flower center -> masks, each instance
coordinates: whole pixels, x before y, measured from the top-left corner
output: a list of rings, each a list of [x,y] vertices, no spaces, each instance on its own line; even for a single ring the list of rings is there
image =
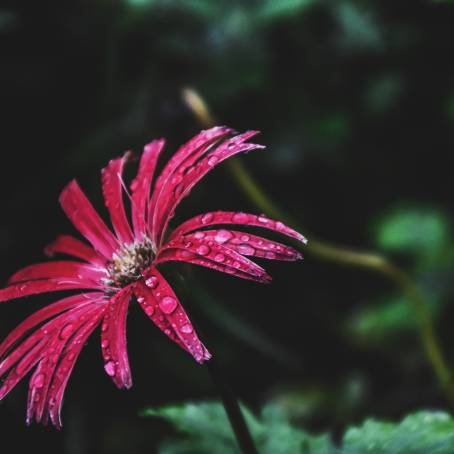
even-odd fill
[[[146,268],[150,266],[155,257],[155,249],[152,242],[149,238],[145,237],[141,240],[128,245],[124,245],[112,255],[112,259],[107,266],[107,276],[104,280],[105,286],[121,288],[139,279]]]

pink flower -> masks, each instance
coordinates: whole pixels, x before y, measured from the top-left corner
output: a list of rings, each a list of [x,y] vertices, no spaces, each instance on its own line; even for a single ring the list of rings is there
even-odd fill
[[[57,428],[61,427],[60,413],[66,384],[82,347],[97,326],[101,325],[101,345],[105,371],[119,388],[131,388],[132,382],[126,347],[126,318],[130,300],[133,295],[145,313],[167,336],[187,351],[201,364],[212,356],[199,339],[187,315],[171,287],[158,270],[157,265],[170,261],[180,261],[200,265],[242,278],[264,283],[271,281],[266,271],[245,256],[282,260],[298,260],[302,255],[292,248],[251,234],[213,226],[221,224],[256,226],[276,231],[305,242],[304,237],[278,221],[246,213],[217,211],[199,215],[183,223],[167,237],[167,227],[176,207],[200,179],[219,163],[233,155],[264,147],[245,142],[257,133],[252,131],[237,135],[228,127],[216,127],[198,134],[175,153],[156,180],[150,195],[150,189],[157,161],[164,145],[163,139],[153,141],[145,146],[136,178],[131,182],[129,195],[122,178],[123,167],[132,154],[127,152],[120,158],[112,160],[102,171],[102,185],[105,204],[109,212],[114,233],[108,228],[74,180],[67,185],[60,197],[61,206],[70,220],[91,246],[71,236],[60,236],[46,248],[46,254],[62,253],[81,260],[61,260],[35,264],[22,269],[12,276],[7,287],[0,290],[0,302],[35,294],[67,290],[80,290],[77,294],[64,298],[37,311],[12,331],[0,346],[0,378],[4,378],[0,390],[0,401],[31,369],[35,368],[30,380],[27,408],[27,424],[34,420],[47,424],[49,419]],[[123,191],[128,194],[131,202],[132,228],[126,214],[123,199]]]

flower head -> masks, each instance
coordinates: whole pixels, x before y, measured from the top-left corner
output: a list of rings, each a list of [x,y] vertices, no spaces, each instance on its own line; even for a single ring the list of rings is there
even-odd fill
[[[246,213],[218,211],[201,214],[183,223],[168,236],[167,228],[177,206],[201,178],[222,161],[238,153],[263,148],[263,146],[246,142],[257,132],[248,132],[238,135],[228,127],[215,127],[200,133],[179,149],[167,163],[151,187],[157,161],[164,145],[163,139],[153,141],[144,147],[136,178],[131,182],[129,194],[122,177],[124,165],[132,157],[129,152],[111,161],[102,171],[102,190],[114,233],[107,226],[74,180],[67,185],[60,197],[61,206],[73,224],[90,245],[68,235],[60,236],[46,248],[47,255],[62,254],[73,256],[71,260],[57,260],[32,265],[22,269],[12,276],[7,287],[0,290],[0,302],[35,294],[68,290],[78,290],[77,294],[59,300],[37,311],[13,330],[0,345],[0,401],[30,371],[34,369],[29,385],[27,409],[27,424],[33,420],[61,427],[60,413],[66,384],[82,347],[95,329],[100,325],[102,353],[105,371],[119,388],[130,388],[132,382],[126,347],[126,319],[130,300],[134,297],[147,316],[171,339],[187,351],[201,364],[212,356],[199,339],[187,315],[171,287],[158,270],[159,264],[170,261],[181,261],[203,266],[242,278],[260,282],[269,282],[270,278],[263,268],[249,260],[247,256],[281,260],[298,260],[301,254],[291,247],[231,228],[214,227],[221,225],[240,225],[264,227],[305,242],[304,237],[278,221]],[[124,191],[131,197],[131,224],[128,219],[123,200]]]

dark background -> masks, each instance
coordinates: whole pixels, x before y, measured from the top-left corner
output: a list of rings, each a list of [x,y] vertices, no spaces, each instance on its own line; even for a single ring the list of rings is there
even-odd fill
[[[240,158],[250,172],[281,207],[299,221],[307,235],[354,247],[385,252],[412,274],[426,292],[448,360],[454,364],[452,322],[453,245],[450,222],[453,213],[452,164],[454,109],[454,4],[427,1],[258,1],[159,0],[40,2],[14,0],[0,7],[1,174],[0,277],[3,283],[17,268],[43,259],[42,248],[60,233],[74,232],[58,205],[59,191],[75,176],[98,208],[102,209],[99,170],[108,160],[131,148],[139,153],[144,142],[164,135],[168,140],[167,155],[198,131],[199,126],[181,99],[181,89],[191,85],[203,95],[220,122],[239,129],[260,129],[259,143],[267,144],[267,150]],[[313,430],[337,431],[367,415],[395,418],[417,408],[446,408],[446,403],[422,352],[412,317],[399,292],[383,277],[361,270],[340,267],[309,256],[304,263],[263,263],[275,279],[270,287],[239,281],[216,273],[174,264],[164,270],[203,332],[205,341],[224,367],[236,392],[254,411],[267,401],[279,402],[291,416]],[[37,449],[49,453],[150,453],[170,430],[162,421],[139,418],[138,411],[146,406],[217,397],[206,370],[170,342],[132,305],[128,325],[128,346],[135,385],[129,392],[117,391],[103,370],[97,332],[81,356],[69,384],[63,412],[63,432],[37,426],[25,427],[26,382],[22,382],[0,405],[0,431],[2,450],[11,445],[17,453]],[[206,178],[180,207],[174,224],[194,214],[211,209],[258,211],[240,191],[231,175],[222,166]],[[0,309],[0,337],[4,338],[19,321],[53,297],[42,296],[5,303]]]

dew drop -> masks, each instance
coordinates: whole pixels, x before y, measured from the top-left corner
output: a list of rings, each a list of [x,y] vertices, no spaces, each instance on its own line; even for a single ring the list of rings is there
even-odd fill
[[[168,297],[164,297],[160,302],[159,305],[162,311],[166,314],[170,314],[175,310],[177,306],[177,302],[173,297],[167,296]]]
[[[203,239],[205,236],[205,232],[199,231],[194,233],[194,238],[199,239]]]
[[[109,345],[109,341],[107,339],[103,339],[105,340],[102,340],[101,345],[102,348],[107,348]]]
[[[263,215],[258,216],[257,220],[261,223],[264,223],[265,224],[269,222],[269,220],[266,216],[262,214]]]
[[[200,245],[197,249],[197,253],[201,255],[206,255],[210,253],[211,249],[206,245]]]
[[[184,324],[180,329],[181,332],[185,334],[189,334],[193,332],[193,327],[189,324]]]
[[[148,316],[152,316],[154,312],[154,308],[153,306],[149,306],[145,308],[145,312]]]
[[[35,378],[33,382],[33,386],[37,388],[42,388],[44,385],[45,380],[45,376],[42,372],[35,377]]]
[[[112,377],[113,376],[115,375],[116,369],[115,363],[112,361],[108,361],[104,366],[104,368],[107,374]]]
[[[248,220],[248,216],[246,213],[238,212],[239,213],[235,213],[232,218],[233,222],[238,223],[246,223]]]
[[[155,276],[151,276],[145,280],[145,282],[146,286],[152,289],[156,288],[158,284],[158,278]]]
[[[139,296],[138,295],[137,300],[139,304],[143,304],[145,302],[145,298],[143,296]]]
[[[166,329],[165,328],[164,333],[169,336],[171,334],[171,330],[170,329]]]
[[[203,215],[202,214],[201,221],[203,224],[207,224],[212,221],[213,217],[213,214],[211,213],[207,213]]]
[[[211,155],[213,156],[210,156],[207,162],[208,162],[208,165],[212,166],[216,165],[219,161],[219,157],[215,155]]]
[[[104,322],[101,327],[101,331],[103,332],[107,331],[108,327],[108,324],[105,322]]]
[[[138,179],[134,179],[131,184],[130,187],[131,191],[136,191],[138,189],[139,183],[137,180]]]
[[[64,340],[68,338],[71,334],[73,329],[73,324],[71,323],[67,323],[61,330],[59,336],[60,339]]]
[[[217,262],[223,262],[225,260],[225,256],[223,254],[219,253],[215,255],[214,260]]]
[[[214,239],[218,244],[222,244],[226,242],[232,238],[233,236],[233,234],[227,230],[223,229],[219,230],[218,230],[214,238]]]
[[[247,255],[252,255],[255,253],[255,249],[248,245],[242,244],[238,246],[238,251],[240,254]]]

